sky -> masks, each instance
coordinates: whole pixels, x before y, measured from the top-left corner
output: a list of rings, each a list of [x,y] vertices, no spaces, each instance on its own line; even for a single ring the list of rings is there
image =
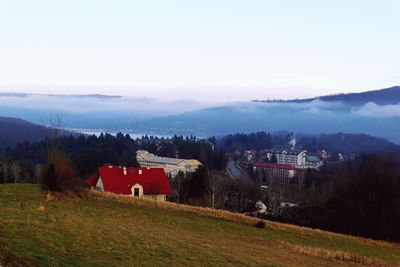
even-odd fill
[[[0,91],[66,94],[86,94],[91,93],[124,95],[138,97],[151,97],[163,99],[190,99],[213,102],[259,99],[294,98],[346,92],[358,92],[400,85],[400,0],[339,0],[331,1],[309,0],[196,0],[158,0],[146,1],[124,0],[0,0]]]

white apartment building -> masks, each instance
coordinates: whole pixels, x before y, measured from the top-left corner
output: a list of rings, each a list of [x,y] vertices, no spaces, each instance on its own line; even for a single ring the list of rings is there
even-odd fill
[[[156,168],[163,168],[166,174],[173,177],[177,175],[180,170],[185,173],[189,172],[195,172],[202,164],[198,160],[192,159],[182,159],[176,158],[160,157],[148,152],[144,150],[138,150],[136,154],[137,160],[141,167]]]
[[[315,169],[320,169],[323,165],[325,163],[316,156],[312,156],[308,155],[306,158],[306,168]]]
[[[267,156],[270,161],[272,157],[272,155],[275,155],[277,159],[277,163],[280,164],[285,164],[293,166],[299,168],[306,168],[306,154],[307,154],[306,150],[288,149],[284,149],[286,150],[274,150],[267,152]]]

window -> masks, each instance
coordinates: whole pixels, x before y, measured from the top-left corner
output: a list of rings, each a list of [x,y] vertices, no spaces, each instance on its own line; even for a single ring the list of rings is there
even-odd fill
[[[134,188],[134,196],[137,197],[139,196],[139,188]]]

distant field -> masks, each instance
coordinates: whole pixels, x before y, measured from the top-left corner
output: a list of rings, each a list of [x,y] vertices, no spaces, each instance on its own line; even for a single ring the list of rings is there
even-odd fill
[[[49,196],[36,185],[0,185],[0,266],[158,266],[162,265],[175,266],[299,266],[330,266],[345,265],[400,266],[400,244],[395,244],[342,235],[277,223],[267,222],[267,229],[259,229],[254,226],[259,220],[232,213],[208,209],[170,204],[97,193],[85,193],[79,198]]]

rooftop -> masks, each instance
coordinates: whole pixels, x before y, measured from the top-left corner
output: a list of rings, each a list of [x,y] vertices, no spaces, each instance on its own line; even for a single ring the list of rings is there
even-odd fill
[[[88,178],[85,182],[88,185],[95,187],[100,177],[104,187],[104,191],[119,194],[131,194],[131,187],[137,183],[142,186],[145,194],[165,194],[167,195],[171,193],[171,189],[167,178],[164,172],[163,168],[138,168],[115,166],[106,164],[98,169],[98,171]]]
[[[296,170],[298,169],[290,165],[286,164],[280,164],[264,162],[258,162],[254,164],[254,167],[259,168],[266,168],[279,169],[292,170]]]
[[[164,157],[160,157],[149,152],[144,150],[138,150],[137,153],[137,157],[146,160],[159,163],[162,164],[169,164],[176,165],[182,162],[184,162],[189,165],[194,166],[202,165],[198,160],[194,159],[186,159],[174,158]]]

